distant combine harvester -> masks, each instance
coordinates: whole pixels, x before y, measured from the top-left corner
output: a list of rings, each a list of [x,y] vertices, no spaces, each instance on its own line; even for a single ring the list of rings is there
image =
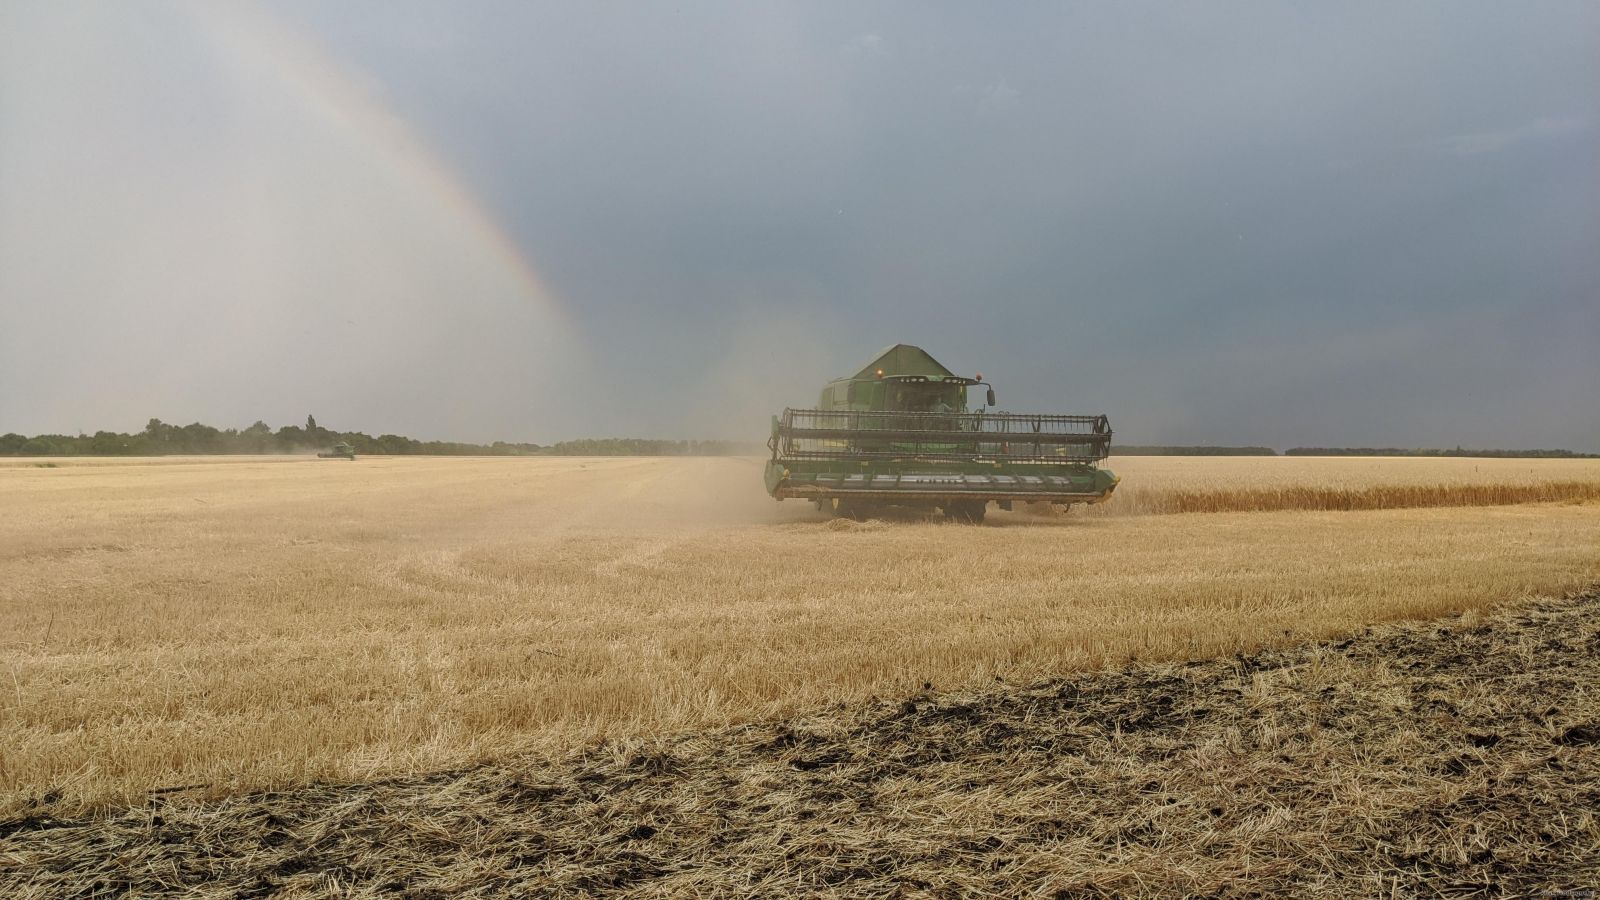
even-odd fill
[[[981,376],[960,377],[918,347],[900,344],[887,348],[856,374],[828,382],[815,409],[788,409],[773,418],[765,487],[775,499],[810,499],[822,510],[857,519],[884,505],[937,509],[953,520],[982,523],[990,500],[1007,510],[1017,501],[1067,505],[1104,502],[1118,485],[1117,475],[1096,465],[1109,455],[1112,432],[1105,415],[1020,414],[988,411],[995,405],[995,391]],[[969,389],[983,386],[982,403],[969,411]]]
[[[330,449],[317,453],[318,458],[327,459],[331,459],[340,458],[354,461],[356,457],[353,446],[349,443],[344,441],[339,441],[332,445]]]

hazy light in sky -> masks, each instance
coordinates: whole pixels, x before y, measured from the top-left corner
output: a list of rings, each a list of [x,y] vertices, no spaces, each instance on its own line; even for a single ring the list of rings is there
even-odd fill
[[[482,434],[499,409],[495,389],[463,390],[474,378],[538,383],[577,359],[571,327],[514,243],[399,118],[389,115],[308,40],[251,5],[198,3],[172,6],[66,5],[16,11],[5,63],[5,205],[0,207],[0,295],[6,299],[6,388],[0,409],[54,428],[126,427],[150,414],[241,425],[240,416],[297,421],[309,407],[335,423],[390,419],[422,430]]]

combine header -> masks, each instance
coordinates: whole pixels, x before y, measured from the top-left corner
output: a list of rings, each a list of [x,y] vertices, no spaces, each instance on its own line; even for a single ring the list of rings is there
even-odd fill
[[[902,344],[890,347],[854,376],[837,379],[825,386],[817,409],[788,409],[773,419],[765,484],[774,499],[803,498],[836,515],[860,518],[877,506],[935,507],[954,520],[982,522],[989,500],[1008,510],[1013,502],[1098,503],[1109,497],[1120,479],[1095,464],[1108,457],[1112,433],[1106,417],[992,412],[996,393],[981,377],[958,377],[918,347]],[[969,388],[986,387],[981,407],[968,411]]]

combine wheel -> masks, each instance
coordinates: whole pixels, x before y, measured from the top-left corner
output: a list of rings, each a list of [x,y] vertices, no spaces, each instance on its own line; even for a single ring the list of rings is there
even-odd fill
[[[984,500],[958,500],[952,502],[944,507],[944,514],[953,521],[970,524],[980,524],[984,521],[987,504]]]

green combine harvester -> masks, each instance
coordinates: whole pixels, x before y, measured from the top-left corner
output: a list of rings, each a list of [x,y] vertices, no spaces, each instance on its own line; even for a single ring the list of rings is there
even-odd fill
[[[1108,457],[1112,434],[1107,417],[993,412],[995,392],[979,375],[972,378],[955,375],[920,348],[900,343],[887,349],[855,375],[828,382],[816,409],[788,409],[773,418],[765,483],[774,499],[811,499],[818,508],[838,516],[860,518],[885,505],[939,510],[952,520],[981,523],[990,500],[1007,510],[1017,501],[1064,505],[1105,501],[1120,479],[1096,464]],[[977,409],[968,411],[969,389],[987,388]]]
[[[316,455],[320,458],[327,459],[340,458],[347,459],[352,461],[356,458],[353,446],[347,442],[339,441],[332,446],[329,450],[320,452]]]

